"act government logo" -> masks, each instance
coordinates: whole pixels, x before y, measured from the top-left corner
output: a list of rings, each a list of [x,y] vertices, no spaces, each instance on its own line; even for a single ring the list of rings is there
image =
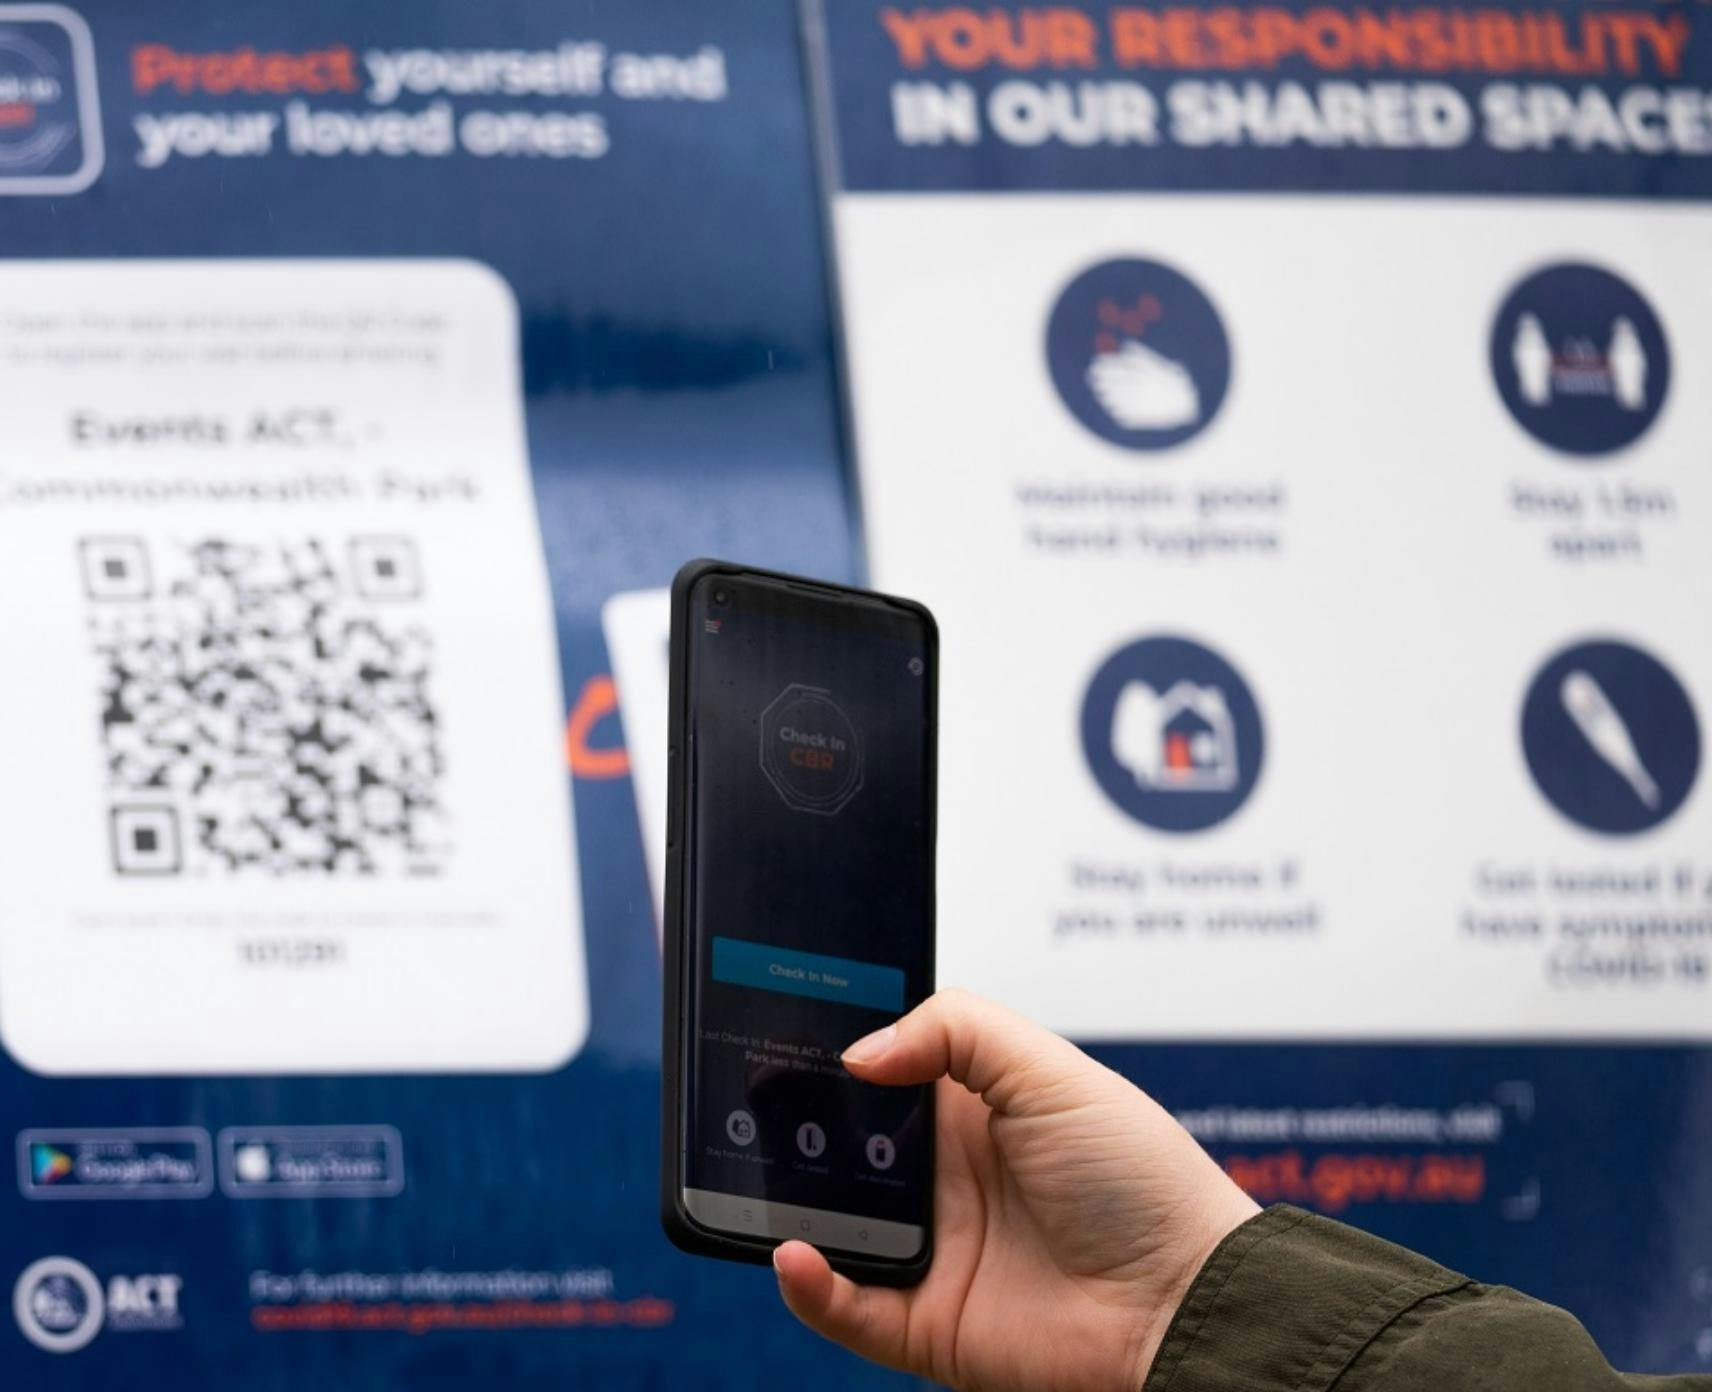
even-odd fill
[[[1135,451],[1163,450],[1182,443],[1203,431],[1218,413],[1228,390],[1232,367],[1230,343],[1216,308],[1203,290],[1179,270],[1148,258],[1106,260],[1082,270],[1060,293],[1047,324],[1046,353],[1050,377],[1065,407],[1084,427],[1105,441]]]
[[[79,15],[64,6],[45,4],[0,5],[0,195],[50,196],[76,193],[90,186],[101,172],[103,149],[93,45],[89,27]]]
[[[182,1325],[179,1299],[183,1280],[178,1274],[158,1273],[113,1276],[104,1286],[87,1264],[65,1255],[40,1257],[23,1270],[13,1288],[13,1313],[21,1333],[35,1346],[50,1353],[69,1354],[85,1347],[105,1328],[119,1332],[179,1329]]]

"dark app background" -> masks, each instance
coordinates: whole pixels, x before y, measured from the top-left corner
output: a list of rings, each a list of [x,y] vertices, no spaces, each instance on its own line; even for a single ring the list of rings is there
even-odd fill
[[[897,1010],[816,999],[714,979],[713,952],[717,937],[851,960],[902,972],[902,1008],[920,1001],[929,981],[931,869],[928,793],[930,656],[921,622],[901,610],[861,629],[812,622],[809,595],[788,595],[796,613],[784,615],[761,592],[732,585],[730,604],[716,608],[705,580],[692,598],[689,917],[697,988],[691,1011],[686,1180],[691,1187],[916,1224],[925,1222],[926,1158],[922,1089],[885,1089],[857,1082],[836,1061],[843,1047],[894,1018]],[[875,1132],[891,1137],[897,1157],[886,1171],[869,1164],[865,1147]],[[732,1143],[727,1122],[736,1110],[754,1117],[757,1136],[747,1147]],[[826,749],[781,738],[784,729],[839,736],[851,748]],[[825,1152],[810,1160],[798,1148],[797,1130],[807,1122],[824,1131]],[[829,769],[790,764],[792,747],[831,757]],[[861,783],[832,813],[809,809],[850,788],[857,756]],[[849,620],[866,608],[831,606]]]

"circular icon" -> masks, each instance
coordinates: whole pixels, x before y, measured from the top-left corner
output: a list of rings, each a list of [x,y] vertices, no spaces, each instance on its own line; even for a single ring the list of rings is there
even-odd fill
[[[853,724],[825,689],[796,684],[787,687],[760,715],[761,767],[786,804],[796,810],[826,815],[838,813],[861,788],[863,775],[861,745]]]
[[[865,1149],[868,1162],[874,1169],[882,1171],[889,1170],[895,1162],[896,1156],[895,1145],[887,1135],[877,1133],[868,1138]]]
[[[1221,321],[1209,298],[1186,276],[1159,262],[1137,258],[1106,261],[1084,270],[1062,291],[1048,321],[1046,348],[1049,372],[1063,402],[1081,424],[1104,440],[1133,450],[1157,450],[1176,445],[1199,433],[1214,418],[1226,395],[1231,373],[1231,350]]]
[[[1098,785],[1121,810],[1149,827],[1170,832],[1198,832],[1229,818],[1253,792],[1263,761],[1264,739],[1260,713],[1245,681],[1221,655],[1189,639],[1160,636],[1133,641],[1107,657],[1090,682],[1082,705],[1081,730],[1084,753]]]
[[[52,1256],[36,1260],[21,1273],[14,1287],[13,1313],[24,1336],[38,1347],[51,1352],[68,1353],[84,1347],[96,1336],[104,1316],[103,1292],[93,1273],[82,1263],[66,1257]]]
[[[1542,444],[1572,455],[1599,456],[1621,449],[1637,440],[1659,415],[1670,385],[1671,363],[1664,332],[1650,305],[1629,283],[1609,271],[1587,264],[1563,263],[1532,272],[1508,294],[1493,323],[1489,347],[1490,363],[1502,399],[1518,423]]]
[[[1523,704],[1521,731],[1525,760],[1540,791],[1565,817],[1593,831],[1625,835],[1648,830],[1669,818],[1685,801],[1697,776],[1701,747],[1699,725],[1687,693],[1672,672],[1653,656],[1627,643],[1590,640],[1552,656],[1533,679]]]
[[[754,1141],[757,1133],[756,1123],[752,1115],[745,1110],[739,1109],[731,1112],[726,1119],[726,1128],[728,1136],[734,1144],[746,1147]]]
[[[806,1122],[799,1126],[796,1135],[796,1143],[799,1150],[805,1158],[814,1159],[824,1153],[826,1146],[826,1137],[821,1127],[812,1122]]]

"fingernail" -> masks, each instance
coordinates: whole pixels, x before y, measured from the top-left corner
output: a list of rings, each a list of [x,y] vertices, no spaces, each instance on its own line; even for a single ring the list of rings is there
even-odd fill
[[[840,1057],[847,1063],[865,1064],[874,1062],[886,1052],[895,1041],[897,1031],[895,1025],[889,1025],[860,1039],[845,1049]]]

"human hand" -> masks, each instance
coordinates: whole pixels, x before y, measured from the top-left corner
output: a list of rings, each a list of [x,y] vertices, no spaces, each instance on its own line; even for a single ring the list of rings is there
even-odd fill
[[[773,1255],[783,1299],[804,1324],[870,1359],[960,1388],[1136,1392],[1142,1385],[1171,1319],[1202,1264],[1225,1235],[1259,1210],[1172,1117],[1144,1093],[1061,1038],[1001,1007],[960,991],[942,991],[888,1028],[853,1044],[842,1057],[850,1073],[870,1083],[902,1086],[938,1080],[934,1260],[924,1282],[909,1291],[861,1286],[832,1271],[821,1253],[800,1240],[782,1244]]]

